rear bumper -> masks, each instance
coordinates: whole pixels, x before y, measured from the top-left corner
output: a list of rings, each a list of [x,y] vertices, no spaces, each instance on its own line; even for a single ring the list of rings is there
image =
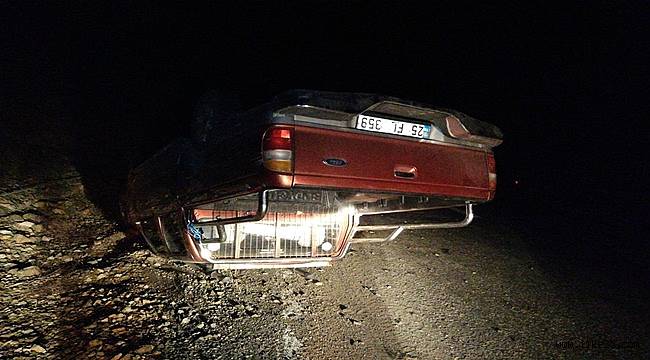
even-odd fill
[[[490,191],[486,189],[454,185],[434,184],[411,182],[407,183],[390,180],[374,179],[367,179],[351,177],[320,176],[318,175],[294,175],[294,185],[304,187],[321,187],[335,189],[359,189],[370,190],[380,192],[400,192],[404,194],[408,194],[419,195],[423,194],[448,198],[454,198],[481,201],[486,201],[490,199]]]

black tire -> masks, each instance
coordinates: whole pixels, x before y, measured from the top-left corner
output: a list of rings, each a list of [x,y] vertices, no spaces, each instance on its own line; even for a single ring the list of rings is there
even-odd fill
[[[191,128],[191,136],[193,141],[200,145],[204,145],[214,136],[222,133],[221,129],[225,127],[232,118],[241,108],[241,104],[238,95],[226,93],[220,91],[212,90],[200,97],[195,106]]]

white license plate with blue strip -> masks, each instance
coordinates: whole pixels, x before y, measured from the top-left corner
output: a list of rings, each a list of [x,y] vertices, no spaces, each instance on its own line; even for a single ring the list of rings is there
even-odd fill
[[[426,139],[430,137],[431,129],[431,125],[407,122],[379,117],[360,114],[357,118],[356,129],[374,132],[384,133],[410,137]]]

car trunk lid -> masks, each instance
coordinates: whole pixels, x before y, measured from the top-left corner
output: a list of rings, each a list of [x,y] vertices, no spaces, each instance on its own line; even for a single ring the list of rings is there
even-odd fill
[[[433,195],[452,198],[464,198],[485,200],[489,199],[487,160],[487,152],[482,149],[475,149],[428,141],[375,134],[350,129],[338,130],[305,126],[295,126],[295,135],[294,186],[317,186],[337,188],[362,189]]]

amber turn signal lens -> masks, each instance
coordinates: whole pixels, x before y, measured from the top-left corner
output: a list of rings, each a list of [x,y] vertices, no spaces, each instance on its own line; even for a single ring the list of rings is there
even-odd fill
[[[292,171],[292,161],[290,160],[265,160],[263,164],[264,164],[264,167],[271,171],[283,173],[291,173]]]

